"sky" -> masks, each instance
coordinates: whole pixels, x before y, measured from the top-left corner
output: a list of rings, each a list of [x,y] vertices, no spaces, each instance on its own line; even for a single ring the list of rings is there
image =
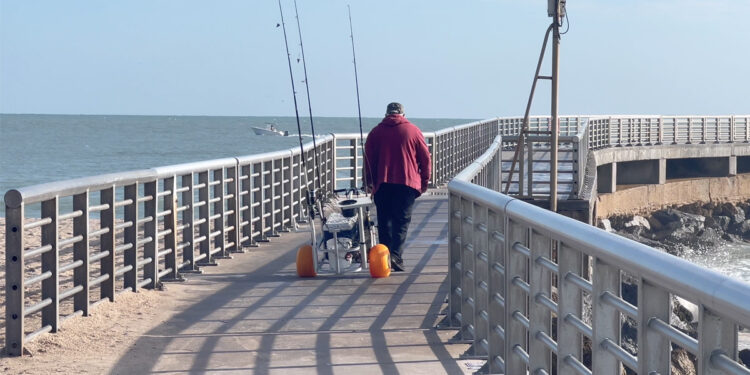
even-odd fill
[[[173,0],[52,1],[0,0],[0,113],[250,116],[293,116],[295,112],[285,46],[277,0],[233,0],[211,1]],[[381,117],[388,102],[401,101],[408,116],[424,118],[488,118],[498,116],[523,116],[546,28],[550,24],[545,0],[379,0],[298,0],[312,111],[315,116],[357,117],[357,103],[347,5],[351,6],[362,112],[364,117]],[[747,27],[749,0],[568,0],[569,30],[562,38],[560,49],[560,113],[568,115],[603,114],[681,114],[718,115],[750,113],[750,32]],[[292,0],[282,0],[300,113],[308,113],[307,100],[294,5]],[[550,83],[544,80],[538,84],[531,114],[546,115],[550,112]],[[541,73],[550,74],[549,52]]]

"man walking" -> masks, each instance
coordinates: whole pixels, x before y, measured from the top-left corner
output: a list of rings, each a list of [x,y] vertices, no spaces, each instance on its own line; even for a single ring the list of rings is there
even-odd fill
[[[365,173],[366,185],[372,192],[377,210],[378,234],[379,242],[387,246],[391,255],[391,268],[395,271],[404,271],[402,256],[402,248],[405,241],[415,199],[426,191],[431,171],[430,155],[422,133],[419,128],[406,119],[402,104],[396,102],[388,104],[385,118],[368,134],[365,146]]]

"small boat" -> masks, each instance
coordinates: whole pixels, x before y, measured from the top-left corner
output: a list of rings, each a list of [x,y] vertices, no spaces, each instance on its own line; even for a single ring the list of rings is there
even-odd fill
[[[264,128],[252,126],[251,128],[256,135],[269,135],[284,136],[288,136],[288,131],[281,130],[276,128],[274,124],[270,123],[266,123]]]

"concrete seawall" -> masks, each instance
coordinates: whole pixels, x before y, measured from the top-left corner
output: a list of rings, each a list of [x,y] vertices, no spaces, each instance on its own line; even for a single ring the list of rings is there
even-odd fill
[[[750,175],[746,174],[736,175],[737,176],[700,178],[694,179],[669,180],[663,184],[631,185],[618,185],[615,193],[599,193],[596,200],[594,214],[596,219],[606,218],[613,215],[640,214],[651,212],[670,206],[694,203],[723,202],[737,202],[747,200],[750,196]]]

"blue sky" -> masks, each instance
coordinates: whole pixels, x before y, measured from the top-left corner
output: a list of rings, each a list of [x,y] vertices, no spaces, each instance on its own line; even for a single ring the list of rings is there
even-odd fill
[[[0,0],[0,113],[195,115],[294,115],[294,110],[281,28],[274,27],[280,21],[278,3],[273,0],[204,1],[176,0],[80,1]],[[411,117],[452,118],[482,118],[523,115],[548,18],[545,0],[426,1],[298,0],[314,115],[323,116],[357,116],[356,100],[346,4],[352,7],[363,116],[380,117],[389,101],[401,101]],[[747,27],[750,0],[697,1],[693,0],[568,0],[570,30],[562,39],[561,50],[560,113],[568,114],[750,114],[750,32]],[[291,0],[282,0],[293,59],[299,56],[297,30]],[[549,83],[541,82],[533,109],[534,114],[549,114]],[[302,114],[307,112],[301,64],[293,64]]]

